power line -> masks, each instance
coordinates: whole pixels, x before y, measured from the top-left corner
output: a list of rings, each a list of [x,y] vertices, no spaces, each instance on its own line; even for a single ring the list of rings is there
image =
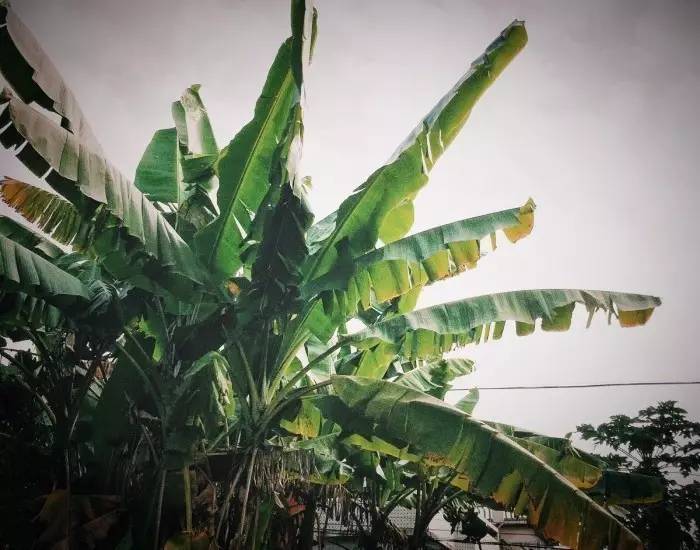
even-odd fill
[[[630,382],[585,384],[563,385],[549,385],[527,386],[499,386],[466,388],[467,387],[451,388],[446,391],[467,391],[472,389],[485,390],[518,390],[561,389],[591,388],[612,387],[635,386],[654,386],[677,385],[700,385],[700,381],[653,381],[649,382]]]

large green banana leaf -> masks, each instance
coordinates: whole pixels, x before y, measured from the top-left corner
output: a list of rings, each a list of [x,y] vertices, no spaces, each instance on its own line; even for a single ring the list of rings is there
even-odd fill
[[[457,346],[487,339],[492,332],[495,339],[500,338],[506,321],[516,321],[516,332],[520,335],[530,334],[534,329],[536,319],[542,319],[542,329],[546,331],[557,331],[568,330],[576,303],[584,304],[591,317],[597,310],[607,311],[610,316],[616,314],[622,327],[643,325],[649,319],[654,308],[660,305],[660,299],[652,296],[601,291],[553,289],[549,290],[523,290],[481,296],[430,307],[382,321],[348,337],[357,347],[371,347],[380,341],[400,347],[399,353],[405,357],[434,357]]]
[[[93,204],[103,204],[111,214],[119,221],[129,234],[140,242],[146,252],[161,265],[194,282],[201,282],[203,276],[189,247],[143,194],[110,163],[71,133],[13,96],[5,89],[0,100],[0,104],[5,103],[5,109],[2,113],[3,122],[12,122],[0,135],[0,139],[6,147],[25,145],[18,155],[36,174],[41,175],[52,169],[46,177],[47,182],[62,189],[71,188],[89,198]],[[27,156],[28,149],[36,154]]]
[[[427,183],[429,171],[466,122],[475,103],[526,43],[527,36],[523,22],[515,21],[505,29],[477,60],[473,62],[470,69],[419,124],[386,164],[378,169],[340,205],[339,209],[315,225],[308,235],[313,255],[305,271],[306,280],[311,281],[331,270],[338,257],[337,247],[344,239],[348,239],[353,257],[373,249],[378,239],[390,242],[406,234],[412,223],[413,213],[412,202],[419,190]]]
[[[540,534],[575,549],[597,550],[604,547],[614,550],[642,548],[641,542],[615,518],[552,468],[499,432],[459,410],[433,397],[391,382],[351,377],[337,376],[332,379],[335,392],[351,411],[379,425],[396,440],[406,443],[429,464],[450,467],[458,473],[458,482],[462,488],[517,512],[526,514],[529,522]]]
[[[28,221],[34,224],[58,242],[72,247],[81,251],[88,246],[93,236],[94,230],[94,224],[85,220],[72,204],[61,197],[53,193],[24,182],[7,178],[0,181],[0,196],[5,203],[12,208]]]
[[[41,298],[54,305],[68,305],[79,300],[87,301],[90,297],[89,289],[77,278],[56,266],[38,254],[4,236],[0,235],[0,285],[3,291],[16,292],[21,292],[34,297]]]
[[[529,434],[505,425],[500,425],[498,431],[545,463],[574,485],[596,500],[605,504],[646,504],[660,501],[663,495],[663,486],[659,478],[632,473],[610,470],[606,464],[596,460],[593,456],[572,447],[568,440]],[[366,451],[377,452],[402,460],[417,462],[423,460],[422,455],[402,441],[390,441],[392,434],[379,425],[374,429],[362,425],[362,420],[355,419],[348,421],[355,413],[342,403],[336,402],[338,396],[323,396],[314,401],[326,417],[343,426],[345,433],[343,443]],[[478,398],[478,393],[473,390],[454,407],[471,416],[471,412]],[[568,445],[568,450],[558,446],[550,447],[538,442],[543,440],[566,441]],[[464,479],[457,479],[455,483],[464,489]],[[494,428],[494,423],[481,421],[488,426]],[[395,383],[405,385],[398,378]],[[513,433],[518,433],[524,437],[515,437]]]
[[[45,108],[56,113],[62,117],[64,126],[76,135],[94,151],[101,154],[101,149],[74,96],[51,61],[32,34],[8,5],[7,1],[1,0],[0,8],[0,71],[6,80],[25,103],[35,102]]]
[[[310,61],[310,41],[305,36],[313,36],[313,9],[302,1],[292,3],[292,35],[290,64],[296,88],[296,98],[291,107],[288,123],[282,140],[275,151],[269,177],[270,189],[259,209],[249,238],[252,242],[245,254],[253,257],[251,270],[252,288],[251,295],[259,310],[290,312],[298,310],[298,286],[301,276],[301,265],[307,257],[306,233],[314,218],[307,200],[308,180],[298,175],[298,167],[301,157],[303,141],[303,78]]]
[[[334,303],[346,304],[346,310],[339,313],[347,317],[370,307],[374,298],[381,303],[406,294],[419,287],[451,276],[474,267],[481,256],[481,240],[489,236],[494,244],[496,232],[501,230],[512,243],[531,233],[534,221],[534,202],[528,201],[524,206],[446,224],[403,238],[354,258],[341,258],[331,271],[304,286],[303,295],[308,298],[320,292],[335,290]]]
[[[179,145],[176,128],[168,128],[156,131],[143,154],[137,168],[134,180],[135,186],[142,191],[147,198],[152,201],[181,204],[184,199],[185,189],[180,162],[180,156]]]
[[[43,236],[33,231],[21,224],[6,216],[0,215],[0,235],[4,236],[18,244],[40,255],[49,261],[64,254],[63,250]]]
[[[304,45],[314,34],[311,29],[304,28],[304,21],[308,21],[303,12],[303,3],[294,2],[292,13],[292,37],[282,44],[270,69],[261,94],[256,103],[253,119],[243,127],[221,154],[216,166],[220,184],[217,196],[218,206],[221,212],[218,218],[198,232],[195,239],[199,253],[209,269],[223,277],[231,277],[241,265],[241,247],[250,229],[253,220],[270,188],[269,177],[279,143],[283,142],[290,121],[296,117],[296,106],[300,99],[301,82],[297,82],[294,74],[299,72],[293,51],[302,48],[308,50],[311,45]],[[295,14],[301,9],[301,17]]]

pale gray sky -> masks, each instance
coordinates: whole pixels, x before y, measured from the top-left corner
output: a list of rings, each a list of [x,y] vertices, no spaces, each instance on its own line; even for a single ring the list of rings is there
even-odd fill
[[[700,118],[700,2],[693,0],[510,1],[365,1],[319,0],[319,37],[308,85],[304,169],[314,180],[313,200],[319,220],[388,157],[420,118],[444,94],[503,27],[515,18],[526,19],[530,43],[478,104],[464,130],[434,169],[430,183],[418,198],[415,230],[521,204],[531,195],[538,205],[533,235],[513,246],[505,242],[469,273],[428,288],[419,305],[509,289],[563,287],[622,290],[660,295],[665,302],[645,328],[607,327],[603,315],[585,331],[585,312],[580,312],[570,333],[540,333],[523,339],[509,333],[503,340],[460,352],[477,360],[478,371],[459,385],[519,385],[698,379],[697,315],[700,308],[698,246],[694,239],[700,195],[697,179]],[[170,104],[188,84],[200,83],[221,146],[249,119],[271,59],[288,32],[288,3],[283,0],[125,0],[14,0],[13,6],[50,54],[74,92],[109,157],[130,177],[154,130],[170,126]],[[631,413],[658,400],[675,399],[700,419],[700,386],[585,390],[483,392],[476,415],[559,435],[574,429],[579,422],[603,422],[610,414]],[[0,157],[1,174],[29,177],[4,151]]]

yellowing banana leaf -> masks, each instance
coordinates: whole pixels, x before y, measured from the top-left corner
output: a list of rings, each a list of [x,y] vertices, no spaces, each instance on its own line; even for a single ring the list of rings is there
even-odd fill
[[[221,277],[231,277],[241,265],[242,245],[251,227],[252,222],[270,188],[269,174],[276,158],[288,156],[278,152],[278,145],[285,140],[290,123],[298,117],[297,109],[301,96],[300,67],[301,59],[297,59],[300,49],[310,55],[308,42],[314,33],[304,25],[312,23],[304,14],[296,15],[301,7],[297,2],[293,6],[292,28],[293,36],[282,44],[270,69],[261,94],[256,103],[253,119],[243,127],[221,154],[215,167],[220,181],[217,198],[220,215],[211,223],[200,230],[195,237],[198,250],[206,266]]]
[[[49,261],[64,254],[62,249],[44,237],[10,218],[0,215],[0,235],[1,235],[28,249],[37,253]]]
[[[72,247],[78,250],[83,250],[88,246],[94,234],[94,225],[90,222],[85,220],[72,204],[55,194],[21,181],[7,178],[0,181],[0,196],[4,202],[29,222],[34,224],[58,242]]]
[[[310,438],[317,437],[320,432],[322,419],[320,411],[313,404],[311,400],[307,399],[301,399],[301,407],[296,416],[290,420],[284,418],[280,422],[280,426],[292,434],[300,435],[306,438]]]
[[[139,190],[105,159],[71,133],[11,95],[6,89],[0,99],[0,104],[6,104],[1,116],[0,128],[5,127],[0,139],[5,147],[25,145],[18,154],[19,158],[38,175],[44,175],[51,169],[45,177],[48,183],[60,189],[70,189],[90,199],[93,204],[102,204],[122,225],[129,235],[138,240],[147,254],[156,260],[160,265],[194,282],[202,282],[203,276],[190,249],[165,219]]]
[[[89,289],[77,278],[56,266],[41,256],[5,237],[0,234],[0,287],[7,292],[21,292],[34,297],[41,298],[54,305],[68,305],[79,300],[88,300],[90,296]]]
[[[575,485],[597,500],[603,501],[606,505],[615,504],[646,504],[660,501],[663,497],[664,488],[660,478],[633,473],[610,470],[608,465],[600,458],[574,447],[569,439],[552,437],[534,433],[502,423],[484,422],[502,433],[549,465]]]
[[[427,464],[450,467],[458,473],[457,483],[465,490],[494,501],[500,505],[527,515],[528,522],[545,538],[555,540],[574,549],[642,549],[641,542],[614,517],[549,466],[499,432],[459,410],[433,397],[391,382],[351,377],[337,376],[332,379],[335,392],[353,412],[380,426],[396,440],[408,444],[411,452],[419,454]]]
[[[24,103],[35,102],[45,108],[56,113],[62,117],[64,127],[68,129],[97,153],[101,153],[101,149],[74,96],[49,58],[29,30],[4,0],[0,6],[0,71]]]
[[[338,259],[337,245],[348,238],[353,257],[373,249],[378,239],[389,242],[403,236],[410,227],[412,219],[412,202],[419,190],[427,183],[430,170],[467,120],[475,103],[515,56],[526,45],[527,36],[523,22],[515,21],[505,29],[488,47],[483,55],[473,62],[470,69],[419,124],[384,166],[378,169],[340,205],[339,209],[314,226],[308,235],[312,256],[305,270],[306,281],[312,281],[331,270]]]
[[[533,432],[522,428],[507,424],[492,421],[482,420],[487,424],[507,436],[517,440],[524,440],[548,447],[556,451],[561,455],[571,455],[584,461],[602,470],[607,469],[609,466],[607,462],[598,456],[574,447],[570,439],[562,437],[554,437]]]
[[[523,290],[481,296],[430,307],[382,321],[348,337],[357,347],[371,347],[380,342],[400,345],[400,354],[406,358],[435,357],[458,346],[489,339],[489,334],[495,339],[502,337],[505,321],[515,321],[517,335],[529,334],[534,331],[536,319],[542,319],[541,328],[546,331],[557,331],[568,330],[576,303],[584,305],[590,317],[598,310],[607,311],[609,316],[616,315],[622,327],[642,325],[649,319],[654,308],[661,304],[660,299],[652,296],[601,291],[552,289],[548,290]]]
[[[497,231],[501,230],[512,243],[531,233],[534,222],[535,203],[530,199],[526,204],[520,207],[454,222],[423,231],[396,241],[355,258],[341,258],[334,269],[303,287],[303,294],[308,298],[320,292],[335,291],[334,303],[346,304],[346,310],[338,313],[346,317],[368,308],[374,303],[381,303],[416,290],[420,287],[452,276],[475,267],[481,256],[481,240],[488,237],[494,242]]]
[[[597,484],[585,492],[608,505],[632,505],[649,504],[660,502],[664,495],[664,486],[661,478],[636,473],[622,472],[611,470],[605,470]]]

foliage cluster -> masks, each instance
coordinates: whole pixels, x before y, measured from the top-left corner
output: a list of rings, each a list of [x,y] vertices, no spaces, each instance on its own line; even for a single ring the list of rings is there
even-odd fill
[[[68,87],[32,35],[8,6],[0,5],[0,69],[9,86],[0,97],[0,142],[46,185],[7,179],[0,186],[0,198],[20,216],[0,217],[0,313],[3,407],[2,534],[14,548],[309,548],[320,534],[315,523],[321,512],[357,522],[364,545],[423,546],[429,520],[445,506],[470,499],[521,513],[543,537],[577,548],[638,549],[640,542],[609,510],[610,505],[657,501],[662,492],[657,478],[616,471],[564,440],[474,418],[475,393],[453,407],[443,400],[453,378],[470,373],[472,362],[443,356],[459,346],[500,339],[508,322],[519,335],[568,329],[577,303],[592,315],[600,309],[626,327],[644,324],[660,301],[652,296],[581,290],[526,290],[476,297],[413,311],[421,288],[477,266],[487,242],[495,249],[497,233],[515,242],[531,233],[535,203],[451,223],[411,235],[414,199],[427,182],[430,170],[466,122],[475,103],[528,41],[524,24],[517,20],[504,29],[383,165],[325,218],[315,223],[307,202],[308,180],[297,172],[303,141],[304,82],[316,40],[317,14],[307,0],[291,0],[291,36],[279,47],[250,122],[220,149],[197,85],[189,88],[172,104],[173,126],[156,131],[130,181],[109,162]],[[391,527],[388,514],[398,505],[416,508],[416,526],[410,537]],[[33,513],[40,528],[35,541],[29,537]],[[352,334],[346,327],[355,318],[365,326]]]

